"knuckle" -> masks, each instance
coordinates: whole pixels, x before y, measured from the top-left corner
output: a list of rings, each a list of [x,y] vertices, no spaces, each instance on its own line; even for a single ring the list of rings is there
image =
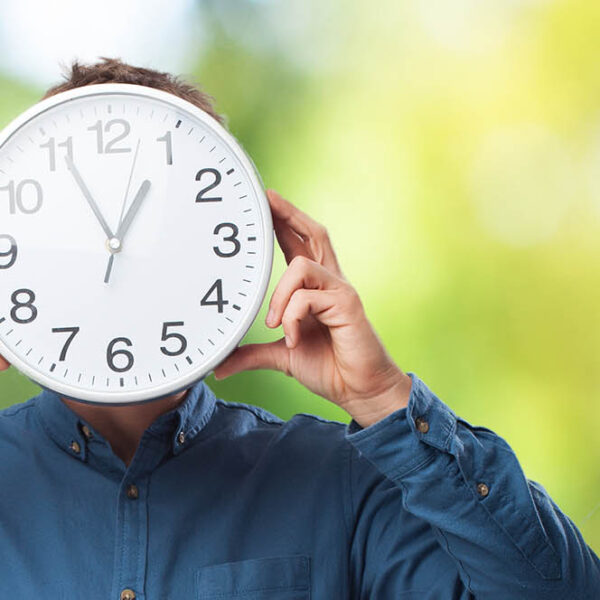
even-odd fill
[[[360,297],[356,289],[352,285],[348,284],[344,284],[342,288],[344,298],[345,298],[349,306],[353,308],[362,308],[362,302]]]
[[[310,259],[303,255],[296,255],[290,262],[289,267],[293,267],[295,270],[306,271],[309,267]]]
[[[329,233],[327,227],[320,223],[317,223],[316,230],[316,237],[321,240],[324,241],[329,239]]]

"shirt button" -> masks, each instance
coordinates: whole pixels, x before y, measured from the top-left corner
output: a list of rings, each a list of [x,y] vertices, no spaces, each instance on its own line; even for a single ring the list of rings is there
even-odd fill
[[[477,490],[478,494],[482,497],[486,497],[489,493],[489,487],[484,483],[478,483],[477,486]]]
[[[127,488],[126,493],[128,498],[131,499],[137,499],[139,496],[139,492],[137,486],[133,484],[130,484]],[[136,596],[132,596],[133,599]],[[124,592],[126,591],[128,590],[124,590]]]
[[[69,447],[74,453],[79,454],[81,449],[80,446],[80,445],[76,440],[72,441]]]
[[[135,600],[136,596],[135,592],[131,589],[127,588],[128,589],[123,589],[120,594],[120,600]]]
[[[179,444],[183,445],[185,441],[185,435],[184,431],[180,431],[178,435],[178,440]]]
[[[415,420],[415,424],[418,431],[422,433],[427,433],[429,430],[429,425],[427,421],[422,417],[417,417]]]
[[[84,435],[88,440],[92,438],[92,433],[88,426],[84,424],[81,429]]]

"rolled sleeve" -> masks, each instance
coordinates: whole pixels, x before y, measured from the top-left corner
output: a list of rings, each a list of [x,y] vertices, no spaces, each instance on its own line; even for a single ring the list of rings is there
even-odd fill
[[[514,453],[506,441],[486,427],[476,427],[459,417],[413,373],[409,373],[412,383],[408,405],[364,429],[353,419],[346,427],[345,436],[357,453],[357,461],[363,458],[402,490],[402,508],[427,521],[434,529],[442,547],[454,560],[466,588],[478,597],[505,597],[509,591],[516,597],[543,598],[562,593],[568,584],[570,598],[583,598],[596,585],[600,589],[600,563],[575,526],[555,505],[542,487],[526,478]]]

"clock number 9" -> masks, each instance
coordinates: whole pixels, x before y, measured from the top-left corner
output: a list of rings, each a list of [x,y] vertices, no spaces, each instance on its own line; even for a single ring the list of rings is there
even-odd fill
[[[16,187],[13,179],[5,186],[0,187],[0,191],[8,191],[9,209],[10,214],[14,214],[18,211],[25,214],[32,214],[36,212],[41,208],[43,200],[43,194],[41,186],[38,181],[31,179],[25,179],[18,183]],[[26,186],[33,187],[34,191],[34,201],[30,207],[26,206],[23,200],[23,192]]]
[[[125,337],[119,337],[112,340],[109,344],[107,350],[107,365],[114,371],[120,373],[125,372],[131,369],[134,363],[134,357],[128,350],[120,349],[115,350],[114,347],[117,343],[124,343],[129,347],[133,345],[131,341]],[[126,358],[126,364],[123,366],[117,366],[114,361],[118,354]]]
[[[13,304],[13,307],[10,312],[11,318],[17,323],[22,324],[26,324],[35,320],[38,313],[37,309],[34,305],[35,295],[33,291],[25,288],[14,291],[11,296],[11,300]],[[28,317],[23,318],[23,313],[26,309],[29,313]],[[27,299],[23,302],[18,298],[26,295]],[[20,311],[21,316],[18,315]]]
[[[240,251],[241,245],[239,241],[236,236],[238,235],[239,231],[238,227],[233,223],[225,222],[217,225],[213,232],[216,236],[222,228],[227,227],[231,228],[232,232],[231,235],[224,237],[223,240],[224,241],[232,242],[234,246],[232,251],[228,252],[224,252],[220,250],[218,246],[213,246],[213,249],[216,254],[221,257],[233,257]]]
[[[15,263],[17,256],[17,244],[15,239],[11,236],[7,234],[0,234],[0,269],[7,269],[11,267]],[[8,241],[9,246],[8,250],[4,250],[1,241],[4,240]],[[7,259],[6,263],[2,265],[2,259]]]
[[[204,197],[204,194],[208,192],[218,186],[221,181],[221,174],[217,169],[213,168],[203,168],[197,172],[196,177],[195,176],[196,181],[200,181],[205,174],[211,175],[214,177],[214,181],[205,187],[197,194],[196,198],[196,202],[211,202],[222,201],[222,197]]]
[[[179,327],[184,326],[184,322],[164,322],[163,327],[161,341],[165,341],[171,339],[175,339],[179,341],[179,348],[175,350],[170,350],[164,346],[161,346],[160,351],[167,356],[177,356],[183,354],[187,347],[187,340],[181,333],[168,332],[169,327]]]

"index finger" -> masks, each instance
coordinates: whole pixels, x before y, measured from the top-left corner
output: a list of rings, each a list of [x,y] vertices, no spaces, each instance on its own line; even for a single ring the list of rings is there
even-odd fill
[[[275,229],[279,228],[278,239],[288,241],[287,247],[294,255],[301,254],[310,258],[322,265],[337,275],[343,277],[340,267],[326,228],[303,211],[284,198],[274,190],[268,189],[267,194],[273,213]],[[283,229],[287,226],[291,231],[286,233]],[[292,257],[285,256],[289,263]],[[285,253],[286,249],[282,247]]]

